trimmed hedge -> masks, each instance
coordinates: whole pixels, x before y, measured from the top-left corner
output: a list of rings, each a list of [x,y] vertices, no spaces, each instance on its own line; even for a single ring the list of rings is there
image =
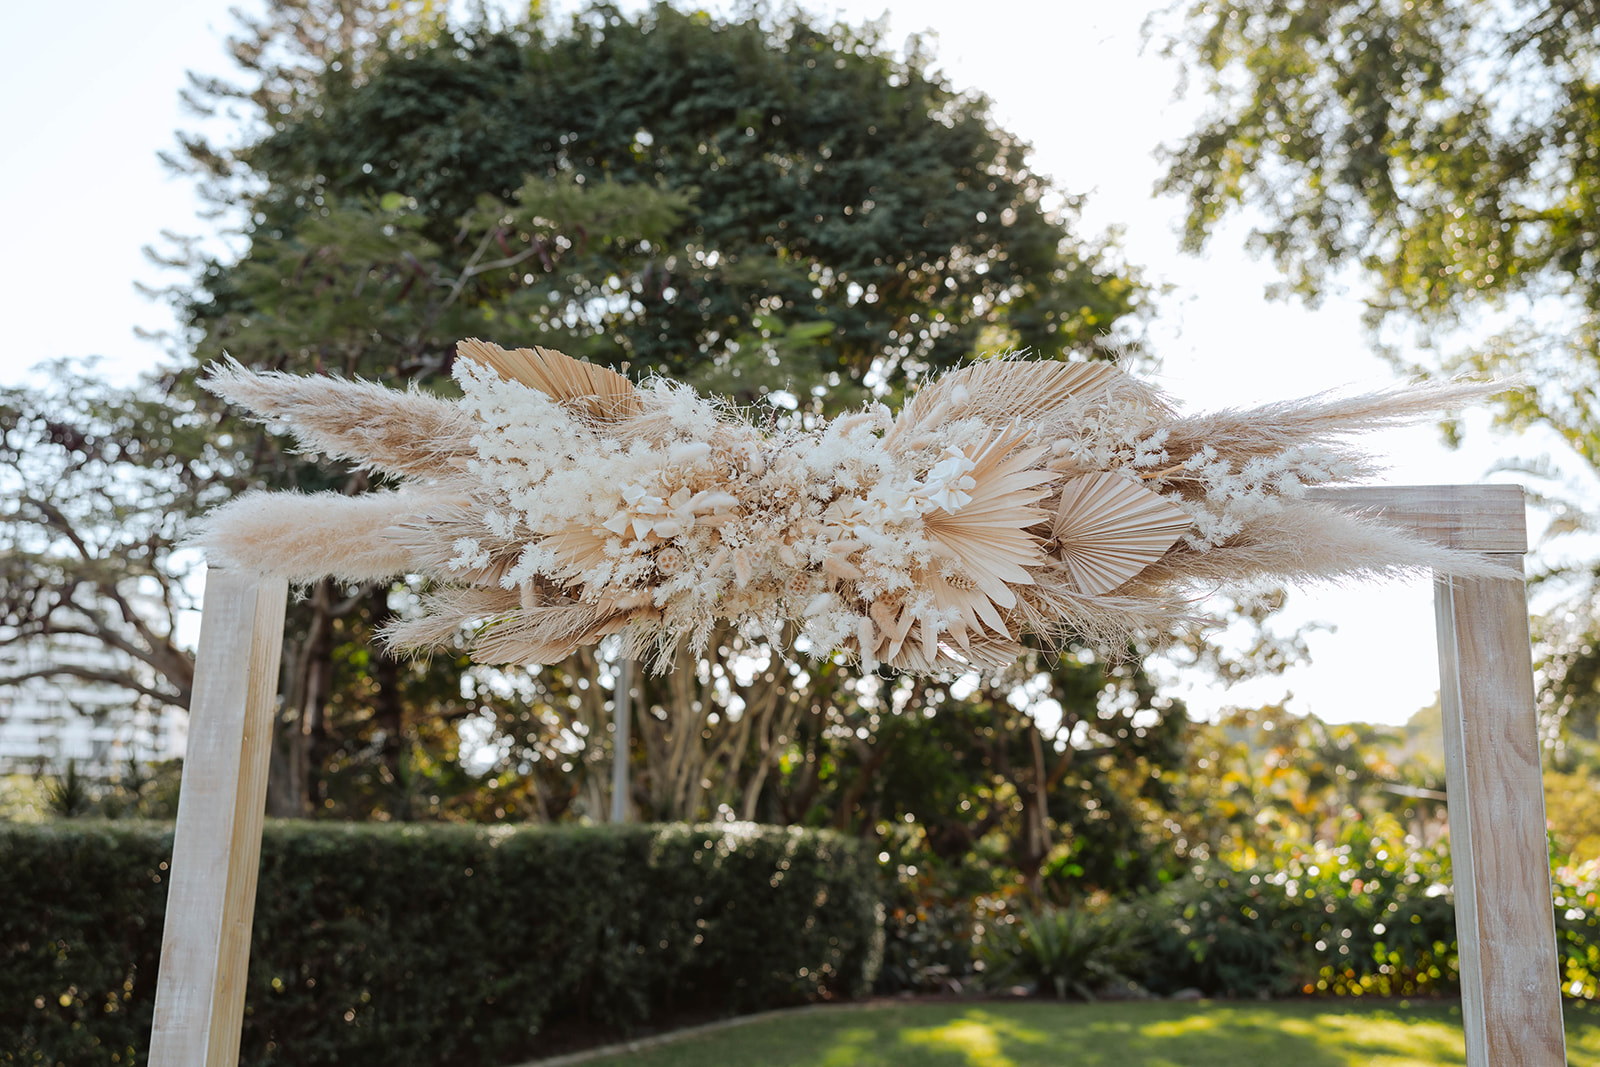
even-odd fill
[[[742,825],[524,828],[286,822],[266,826],[240,1064],[494,1065],[537,1055],[549,1024],[568,1023],[624,1029],[670,1013],[720,1013],[862,994],[870,989],[882,947],[874,859],[855,842],[829,833]],[[118,823],[0,824],[0,1064],[86,1065],[142,1063],[148,1046],[171,845],[171,825]]]

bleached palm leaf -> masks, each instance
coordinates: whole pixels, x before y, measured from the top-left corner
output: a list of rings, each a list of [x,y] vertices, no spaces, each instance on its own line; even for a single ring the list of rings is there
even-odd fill
[[[1051,527],[1051,539],[1056,553],[1068,569],[1079,592],[1093,595],[1110,592],[1162,557],[1192,524],[1191,516],[1163,497],[1115,473],[1105,472],[1079,476],[1064,483]]]
[[[1013,587],[1032,583],[1028,568],[1045,563],[1037,538],[1026,531],[1047,516],[1033,504],[1048,492],[1047,483],[1055,477],[1052,472],[1033,468],[1045,451],[1041,448],[1018,448],[1025,434],[1012,427],[992,435],[970,455],[976,466],[970,473],[975,483],[969,502],[952,512],[940,508],[925,516],[926,533],[947,553],[958,581],[970,581],[972,588],[962,589],[946,581],[938,593],[949,596],[977,630],[979,620],[996,634],[1007,635],[1008,629],[997,610],[1015,605]]]
[[[1120,400],[1131,400],[1159,409],[1165,407],[1159,393],[1106,362],[1037,361],[1014,359],[989,359],[966,366],[942,376],[915,394],[900,412],[885,441],[892,446],[904,445],[919,431],[931,430],[948,417],[972,417],[994,422],[1036,419],[1074,398],[1094,396]]]
[[[612,419],[636,415],[642,410],[636,388],[623,374],[540,347],[508,350],[494,344],[472,338],[461,341],[457,347],[458,355],[488,367],[505,377],[546,393],[553,398],[597,418]]]

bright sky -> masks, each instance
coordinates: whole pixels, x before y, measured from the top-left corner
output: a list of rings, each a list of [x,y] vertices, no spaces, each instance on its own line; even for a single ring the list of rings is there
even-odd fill
[[[1191,410],[1266,402],[1338,387],[1379,387],[1394,380],[1390,369],[1367,350],[1356,299],[1334,295],[1317,311],[1263,299],[1275,272],[1243,253],[1243,227],[1223,232],[1202,259],[1178,252],[1179,203],[1151,197],[1159,169],[1152,150],[1187,130],[1204,101],[1174,101],[1177,71],[1140,39],[1141,23],[1153,5],[1085,0],[867,0],[825,6],[853,22],[889,13],[888,42],[897,46],[911,32],[933,31],[939,65],[958,87],[980,87],[992,100],[998,121],[1035,146],[1034,166],[1069,192],[1089,194],[1084,223],[1091,232],[1120,227],[1126,259],[1163,289],[1147,347],[1162,363],[1158,382]],[[123,382],[159,361],[162,351],[133,332],[171,327],[168,311],[136,294],[132,282],[170,283],[140,252],[167,231],[200,235],[212,232],[186,179],[166,175],[155,154],[172,146],[174,129],[196,125],[178,106],[185,70],[229,73],[221,38],[232,27],[227,0],[164,0],[159,5],[89,0],[75,5],[72,32],[62,32],[60,11],[38,3],[17,7],[0,42],[0,140],[7,162],[0,170],[0,306],[10,337],[0,380],[17,381],[32,364],[61,355],[100,355],[106,374]],[[1429,582],[1293,593],[1284,623],[1324,621],[1338,628],[1311,639],[1312,661],[1284,675],[1228,688],[1185,680],[1176,689],[1201,716],[1231,704],[1250,706],[1292,695],[1290,708],[1331,719],[1401,722],[1435,697],[1437,679]],[[1532,445],[1471,431],[1467,450],[1449,452],[1431,427],[1373,437],[1371,447],[1392,460],[1389,484],[1479,482],[1498,458],[1536,452]]]

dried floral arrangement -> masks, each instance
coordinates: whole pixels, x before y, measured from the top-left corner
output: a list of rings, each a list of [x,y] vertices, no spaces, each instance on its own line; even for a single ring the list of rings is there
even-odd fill
[[[471,339],[458,346],[459,401],[357,381],[251,372],[233,363],[212,370],[207,388],[294,433],[304,447],[401,479],[400,488],[357,495],[250,492],[210,514],[197,538],[213,562],[311,581],[326,576],[359,581],[413,573],[437,580],[420,616],[393,625],[386,639],[403,649],[467,646],[481,663],[550,663],[608,634],[623,634],[629,653],[663,665],[680,639],[702,645],[721,618],[818,657],[845,650],[864,663],[918,672],[1005,667],[1021,653],[1024,634],[1052,642],[1083,638],[1113,652],[1138,635],[1157,636],[1190,615],[1197,594],[1236,582],[1300,581],[1426,570],[1467,575],[1496,573],[1486,559],[1427,543],[1391,526],[1306,499],[1305,487],[1359,480],[1378,468],[1344,439],[1351,433],[1424,416],[1491,391],[1480,384],[1419,385],[1356,397],[1316,397],[1248,410],[1181,416],[1161,393],[1106,362],[980,360],[933,380],[896,413],[878,404],[830,421],[797,419],[791,428],[759,427],[733,407],[661,378],[636,385],[620,374],[544,349],[507,350]]]

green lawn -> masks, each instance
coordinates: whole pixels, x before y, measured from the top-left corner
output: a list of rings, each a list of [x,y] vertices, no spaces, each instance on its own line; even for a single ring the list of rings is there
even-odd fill
[[[1158,1001],[1084,1004],[1025,1001],[970,1004],[912,1003],[798,1014],[755,1022],[634,1053],[589,1061],[588,1067],[1037,1067],[1079,1064],[1138,1067],[1348,1067],[1428,1067],[1465,1063],[1459,1008],[1450,1002],[1404,1002],[1298,1001],[1260,1004]],[[1600,1013],[1567,1007],[1569,1063],[1577,1067],[1600,1067]]]

